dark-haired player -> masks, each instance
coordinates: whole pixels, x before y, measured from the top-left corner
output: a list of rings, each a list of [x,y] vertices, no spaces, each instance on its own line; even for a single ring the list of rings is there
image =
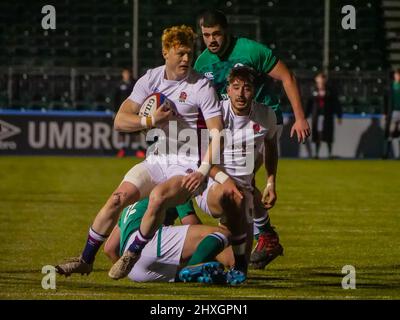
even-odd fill
[[[276,193],[276,175],[278,159],[278,142],[283,123],[282,113],[280,109],[279,100],[268,92],[265,79],[268,76],[281,81],[293,109],[296,120],[291,130],[291,136],[296,132],[298,141],[304,141],[310,134],[310,129],[303,110],[298,87],[296,79],[283,62],[277,58],[267,46],[246,38],[237,38],[230,34],[227,19],[223,12],[214,9],[201,14],[199,21],[204,42],[207,47],[195,62],[195,70],[202,73],[213,82],[220,99],[227,99],[227,76],[233,67],[244,65],[250,67],[256,71],[258,75],[256,86],[255,101],[269,106],[275,111],[279,128],[275,138],[265,143],[265,150],[260,153],[259,157],[269,157],[267,184],[262,194],[255,188],[255,234],[259,234],[257,245],[252,255],[252,260],[255,266],[262,268],[271,261],[283,251],[276,233],[271,226],[267,209],[272,208],[277,198]],[[260,199],[265,205],[260,205]]]

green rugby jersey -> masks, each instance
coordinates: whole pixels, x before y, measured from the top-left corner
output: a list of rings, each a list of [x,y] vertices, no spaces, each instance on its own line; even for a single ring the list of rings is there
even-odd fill
[[[120,229],[120,255],[122,255],[127,242],[131,234],[138,230],[143,217],[148,207],[149,200],[150,199],[146,198],[125,208],[122,212],[118,222],[118,225]],[[175,208],[171,208],[167,210],[166,215],[166,220],[167,224],[172,224],[174,220],[178,217],[181,219],[190,214],[195,212],[192,201],[191,200]]]
[[[260,75],[256,89],[256,101],[268,105],[275,111],[279,125],[283,123],[282,113],[280,106],[279,99],[275,96],[269,93],[266,87],[263,77],[273,69],[279,60],[268,47],[257,42],[246,38],[233,38],[230,46],[224,56],[220,57],[216,54],[211,53],[208,49],[205,49],[195,62],[194,69],[198,72],[205,75],[208,79],[212,81],[220,99],[227,99],[227,78],[232,68],[242,65],[248,66],[257,71]]]

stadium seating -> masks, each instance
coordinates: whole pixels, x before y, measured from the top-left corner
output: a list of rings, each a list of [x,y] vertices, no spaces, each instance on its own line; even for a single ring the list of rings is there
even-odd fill
[[[8,101],[7,88],[1,87],[0,94],[1,108],[7,100],[9,107],[26,107],[63,109],[86,108],[93,110],[110,108],[109,96],[104,96],[101,89],[105,80],[101,75],[92,83],[85,79],[85,71],[79,68],[93,68],[91,74],[103,74],[103,69],[110,70],[108,75],[113,82],[105,85],[106,90],[116,84],[120,68],[132,66],[133,0],[60,0],[56,2],[57,30],[42,30],[41,25],[41,8],[47,1],[0,1],[0,46],[5,49],[0,51],[0,66],[43,68],[49,74],[53,68],[66,68],[61,85],[65,88],[60,92],[45,81],[32,77],[23,78],[23,73],[13,72],[12,101]],[[256,39],[270,46],[281,59],[301,77],[305,74],[310,75],[322,69],[324,17],[324,1],[316,0],[299,1],[295,0],[244,0],[209,0],[206,6],[202,0],[149,0],[140,2],[139,75],[149,68],[162,63],[160,36],[163,29],[172,25],[185,23],[196,28],[196,14],[207,8],[220,8],[226,13],[236,33]],[[331,0],[330,68],[333,77],[341,77],[341,72],[386,71],[387,66],[381,8],[381,1]],[[341,26],[341,7],[352,3],[357,9],[357,30],[343,30]],[[362,83],[360,87],[371,89],[372,93],[361,90],[366,97],[383,96],[386,79],[380,75],[381,82],[372,87]],[[76,94],[71,93],[71,67],[79,74],[73,83]],[[345,105],[352,100],[344,96]],[[9,75],[3,72],[1,80]],[[89,85],[91,92],[85,92]],[[306,93],[308,88],[301,88]],[[25,93],[25,89],[33,92]]]

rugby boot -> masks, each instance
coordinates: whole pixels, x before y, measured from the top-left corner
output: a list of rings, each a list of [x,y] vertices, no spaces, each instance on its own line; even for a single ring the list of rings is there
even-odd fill
[[[112,279],[117,280],[126,277],[130,272],[140,257],[140,252],[132,252],[128,250],[124,252],[124,253],[117,262],[113,265],[108,274]]]
[[[266,265],[267,265],[280,255],[283,255],[283,248],[279,241],[279,235],[274,231],[272,232],[264,232],[260,233],[256,246],[253,251],[250,258],[251,266],[255,269],[264,269]]]
[[[90,264],[85,262],[81,257],[73,257],[75,258],[68,259],[65,263],[58,265],[55,266],[56,272],[67,277],[71,275],[73,273],[78,273],[90,275],[88,274],[91,273],[93,269],[93,263]]]
[[[247,278],[245,273],[239,270],[233,268],[226,272],[226,283],[230,285],[238,285],[246,281]]]
[[[207,263],[202,263],[194,265],[184,267],[179,273],[179,279],[184,282],[199,282],[212,284],[213,283],[225,283],[225,278],[226,280],[223,263],[215,262],[205,262]]]

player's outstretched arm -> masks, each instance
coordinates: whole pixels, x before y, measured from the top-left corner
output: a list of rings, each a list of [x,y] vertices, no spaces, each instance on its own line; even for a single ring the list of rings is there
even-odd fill
[[[310,135],[310,128],[305,116],[300,96],[300,93],[296,79],[294,75],[286,66],[282,61],[279,61],[269,74],[273,78],[281,81],[288,98],[292,107],[295,117],[296,121],[292,127],[290,136],[293,137],[295,131],[297,135],[298,142],[305,142],[306,138]]]

